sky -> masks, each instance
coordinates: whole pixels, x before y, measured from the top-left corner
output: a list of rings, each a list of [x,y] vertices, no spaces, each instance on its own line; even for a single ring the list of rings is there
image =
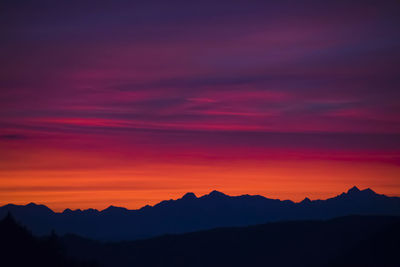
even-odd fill
[[[355,185],[393,196],[400,196],[400,4],[397,0],[361,1],[264,1],[206,0],[202,1],[60,0],[2,0],[0,6],[0,203],[26,204],[32,202],[44,204],[55,210],[92,208],[103,209],[110,205],[121,206],[134,209],[166,199],[178,198],[188,191],[200,196],[215,189],[231,195],[259,194],[267,197],[300,201],[305,198],[322,199],[335,196]]]

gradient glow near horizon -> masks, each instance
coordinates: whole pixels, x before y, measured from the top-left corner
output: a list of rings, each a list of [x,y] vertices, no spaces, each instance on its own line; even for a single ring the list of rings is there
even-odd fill
[[[0,2],[0,24],[2,39],[0,45],[0,204],[33,202],[45,204],[56,210],[68,208],[103,208],[112,205],[136,208],[165,199],[176,198],[189,191],[201,195],[216,189],[231,195],[258,194],[273,198],[300,200],[307,196],[313,199],[332,197],[355,185],[389,195],[400,195],[400,1],[107,1],[103,0],[91,1],[14,1],[8,0]]]

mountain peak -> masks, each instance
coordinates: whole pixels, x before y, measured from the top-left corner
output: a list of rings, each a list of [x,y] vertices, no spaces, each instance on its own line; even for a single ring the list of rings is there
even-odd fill
[[[74,213],[73,212],[71,209],[67,208],[61,213],[68,214]]]
[[[198,199],[197,198],[197,197],[193,192],[189,192],[185,194],[181,199],[186,200]]]
[[[361,191],[355,186],[354,186],[350,189],[349,189],[347,193],[350,194],[358,193]]]
[[[209,197],[216,198],[227,197],[225,196],[228,196],[223,193],[216,190],[214,190],[208,194]]]
[[[102,212],[106,212],[121,211],[126,211],[127,209],[123,207],[118,207],[111,205],[110,206],[103,210],[102,211]]]
[[[53,213],[53,211],[49,208],[46,206],[42,204],[37,204],[32,202],[30,203],[26,205],[25,204],[25,208],[29,208],[27,209],[34,211],[47,213],[49,212]]]
[[[308,197],[304,197],[306,198],[299,203],[304,203],[302,204],[307,203],[311,203],[312,202]]]

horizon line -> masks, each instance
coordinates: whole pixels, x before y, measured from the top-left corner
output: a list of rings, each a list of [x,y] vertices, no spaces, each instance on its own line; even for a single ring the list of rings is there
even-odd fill
[[[339,196],[345,194],[349,194],[352,192],[363,192],[370,191],[378,195],[382,195],[388,197],[400,197],[400,195],[393,196],[382,194],[377,193],[369,187],[361,190],[356,186],[353,186],[345,192],[343,192],[332,197],[329,197],[325,199],[315,199],[311,200],[310,198],[306,197],[302,200],[297,202],[289,199],[269,198],[265,196],[257,194],[253,195],[248,194],[234,195],[228,195],[220,191],[216,190],[212,190],[210,193],[197,197],[195,193],[191,192],[186,192],[182,197],[175,199],[166,199],[159,202],[153,205],[148,204],[136,209],[130,209],[125,207],[110,205],[103,209],[90,208],[84,209],[74,209],[66,208],[61,211],[55,211],[47,206],[48,205],[32,202],[25,204],[20,204],[8,203],[0,206],[2,208],[11,205],[13,206],[24,207],[31,205],[38,206],[42,206],[50,210],[54,213],[63,213],[67,211],[82,211],[80,212],[89,211],[102,212],[108,210],[106,209],[115,208],[124,209],[128,211],[138,211],[147,208],[155,207],[156,206],[163,202],[170,201],[175,201],[182,200],[189,197],[195,199],[200,199],[206,197],[218,195],[232,198],[245,196],[260,197],[267,199],[273,200],[284,201],[289,201],[295,204],[299,204],[305,201],[311,201],[309,202],[320,201],[325,201]]]

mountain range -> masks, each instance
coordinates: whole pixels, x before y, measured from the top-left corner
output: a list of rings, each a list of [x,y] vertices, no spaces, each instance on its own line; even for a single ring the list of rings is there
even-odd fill
[[[52,230],[61,235],[70,233],[97,240],[114,241],[142,239],[167,234],[174,234],[192,232],[220,227],[247,226],[279,221],[327,219],[349,215],[400,215],[400,197],[390,197],[375,193],[372,189],[359,190],[356,186],[347,191],[335,197],[324,200],[311,200],[307,198],[298,203],[288,200],[271,199],[257,195],[229,196],[217,191],[213,191],[206,195],[199,197],[192,193],[187,193],[180,199],[163,201],[153,206],[146,206],[137,210],[129,210],[125,208],[111,206],[101,211],[93,209],[81,210],[73,210],[67,209],[62,212],[55,212],[45,206],[32,203],[25,205],[18,205],[10,204],[0,207],[0,220],[9,212],[15,217],[17,221],[26,226],[36,235],[47,235]]]

